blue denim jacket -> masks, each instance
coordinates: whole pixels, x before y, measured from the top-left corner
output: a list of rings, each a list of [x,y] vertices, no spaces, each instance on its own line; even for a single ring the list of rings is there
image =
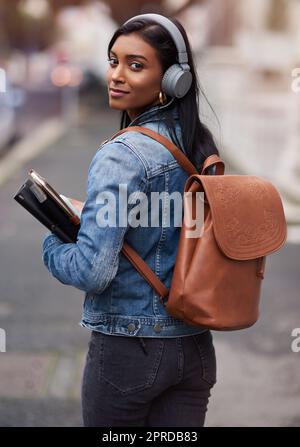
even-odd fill
[[[170,211],[170,225],[161,224],[168,207],[167,201],[160,200],[159,226],[133,226],[121,223],[120,218],[117,213],[116,225],[101,226],[99,218],[104,201],[100,205],[99,194],[105,191],[107,196],[115,196],[117,209],[120,203],[119,184],[127,186],[127,197],[139,190],[147,196],[149,221],[151,212],[150,192],[165,192],[171,193],[178,190],[183,197],[184,185],[188,175],[168,150],[158,142],[138,132],[124,132],[113,140],[103,143],[92,159],[88,172],[86,200],[81,215],[81,224],[76,243],[64,243],[54,235],[47,233],[43,241],[43,260],[50,273],[62,283],[70,285],[86,292],[80,325],[89,329],[113,335],[148,337],[177,337],[201,333],[207,329],[198,326],[187,324],[169,314],[154,290],[126,258],[121,251],[124,239],[132,246],[153,270],[168,289],[170,287],[175,261],[181,226],[174,226],[174,220]],[[159,117],[159,106],[154,106],[139,116],[138,125],[142,125],[170,138],[166,127]],[[174,106],[171,111],[176,120],[176,134],[182,144],[181,131],[177,110]],[[128,214],[137,203],[131,204],[126,202]],[[135,125],[135,119],[129,125]]]

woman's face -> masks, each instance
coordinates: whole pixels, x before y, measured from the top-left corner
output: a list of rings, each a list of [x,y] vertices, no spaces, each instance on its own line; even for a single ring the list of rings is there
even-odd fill
[[[109,107],[120,110],[126,110],[131,120],[147,109],[150,105],[159,104],[159,93],[161,89],[161,82],[163,74],[161,65],[153,48],[135,33],[130,33],[132,34],[119,36],[112,47],[109,56],[109,66],[106,77],[109,97]],[[115,97],[111,89],[121,90],[126,93]]]

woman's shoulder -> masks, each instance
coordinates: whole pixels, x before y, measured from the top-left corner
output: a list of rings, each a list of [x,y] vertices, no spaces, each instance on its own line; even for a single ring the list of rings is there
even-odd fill
[[[141,132],[137,129],[133,130],[129,130],[116,137],[113,141],[121,143],[128,146],[143,162],[147,167],[149,171],[153,171],[159,166],[172,164],[176,164],[177,161],[163,143]],[[162,123],[152,121],[142,126],[155,132],[159,135],[163,136],[172,141],[172,138],[166,126]]]
[[[99,171],[105,171],[110,172],[111,169],[116,171],[122,168],[122,170],[132,170],[133,168],[143,176],[147,176],[147,167],[138,153],[122,136],[119,136],[114,139],[109,139],[103,140],[93,155],[89,164],[88,173],[88,177],[92,176]]]

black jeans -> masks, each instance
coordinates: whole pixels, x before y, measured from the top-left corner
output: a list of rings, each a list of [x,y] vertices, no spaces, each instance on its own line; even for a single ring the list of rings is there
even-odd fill
[[[105,427],[119,426],[172,427],[199,427],[203,426],[211,389],[216,381],[216,360],[211,331],[206,331],[202,334],[175,338],[145,338],[107,335],[99,332],[92,331],[83,374],[81,394],[83,420],[84,426]]]

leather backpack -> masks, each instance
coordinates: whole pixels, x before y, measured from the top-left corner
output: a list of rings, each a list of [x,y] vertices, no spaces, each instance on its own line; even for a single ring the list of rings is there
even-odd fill
[[[287,226],[281,199],[278,192],[271,182],[260,177],[251,175],[224,175],[225,164],[217,155],[210,155],[205,161],[200,174],[183,152],[167,138],[148,128],[137,126],[130,126],[119,131],[106,142],[127,131],[137,131],[159,142],[169,150],[189,175],[184,188],[185,193],[190,192],[192,206],[188,204],[184,194],[184,216],[170,289],[169,291],[140,256],[125,242],[122,248],[122,252],[145,279],[156,291],[169,314],[190,324],[221,331],[237,330],[252,326],[258,319],[261,287],[265,269],[266,256],[278,250],[284,245],[287,235]],[[186,214],[192,220],[198,192],[202,193],[204,204],[204,216],[201,234],[197,237],[188,237],[188,231],[192,230],[186,223]],[[207,175],[207,169],[216,165],[216,175]]]

